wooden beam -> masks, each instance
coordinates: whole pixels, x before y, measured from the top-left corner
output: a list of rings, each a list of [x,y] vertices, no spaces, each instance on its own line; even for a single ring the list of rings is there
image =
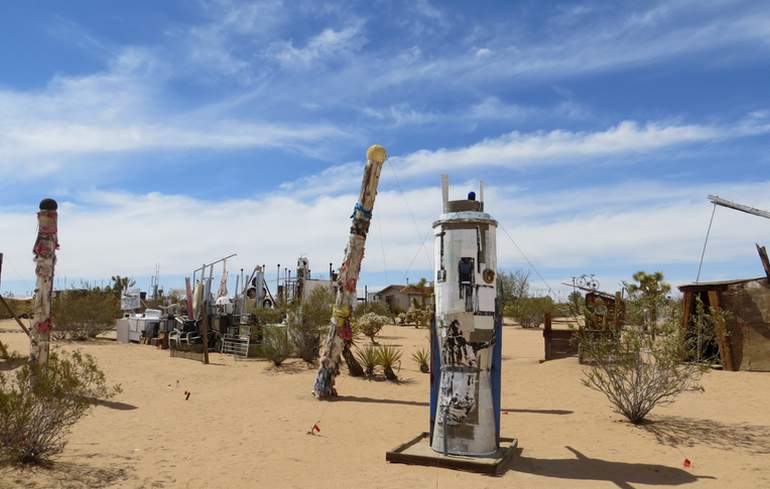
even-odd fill
[[[752,207],[736,203],[719,197],[714,195],[709,195],[708,198],[713,204],[739,211],[753,215],[770,219],[770,212]]]
[[[761,261],[768,281],[770,281],[770,261],[768,258],[767,252],[765,247],[755,243]]]
[[[732,352],[732,347],[730,338],[726,323],[720,320],[720,324],[717,325],[717,340],[720,350],[720,358],[725,369],[731,371],[735,371],[736,369]],[[708,290],[709,306],[715,310],[719,310],[721,309],[718,291]]]
[[[13,310],[3,297],[0,294],[0,301],[5,307],[12,316],[20,327],[26,334],[29,337],[31,337],[30,332],[26,326],[22,323],[20,319]]]

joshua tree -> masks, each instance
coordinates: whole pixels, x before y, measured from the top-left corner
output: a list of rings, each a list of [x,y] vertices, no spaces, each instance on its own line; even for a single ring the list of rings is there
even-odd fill
[[[112,283],[112,290],[115,292],[116,296],[120,297],[124,291],[134,286],[135,286],[135,281],[127,277],[121,277],[120,275],[116,275],[111,277]]]

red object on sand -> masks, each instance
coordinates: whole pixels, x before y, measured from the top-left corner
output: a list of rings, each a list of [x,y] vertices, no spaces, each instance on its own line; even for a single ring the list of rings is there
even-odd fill
[[[314,424],[313,427],[313,431],[320,433],[320,428],[318,424]]]
[[[683,466],[686,468],[691,468],[692,466],[692,462],[688,459],[686,457],[683,463]]]

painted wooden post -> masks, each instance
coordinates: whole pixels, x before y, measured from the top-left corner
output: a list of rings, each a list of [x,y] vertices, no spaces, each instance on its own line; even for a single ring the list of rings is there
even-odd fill
[[[320,399],[337,395],[334,387],[335,379],[339,372],[341,357],[346,352],[350,354],[349,348],[352,337],[350,319],[357,300],[357,283],[360,273],[360,268],[364,255],[365,244],[376,196],[381,170],[387,156],[385,149],[378,145],[372,145],[367,152],[367,162],[365,166],[359,198],[352,216],[353,220],[344,259],[340,268],[337,295],[328,333],[321,359],[321,363],[313,389],[314,395]]]
[[[544,317],[544,327],[543,334],[545,342],[545,360],[547,361],[552,359],[551,343],[552,327],[552,317],[550,312],[545,312]]]
[[[213,277],[213,265],[211,265],[210,271],[208,279],[206,279],[206,266],[204,265],[201,277],[205,282],[203,286],[204,296],[202,303],[202,310],[201,333],[202,337],[203,359],[203,364],[209,364],[208,339],[210,317],[209,312],[211,288]]]
[[[45,199],[40,203],[38,215],[38,234],[33,248],[34,258],[36,265],[36,287],[33,306],[34,314],[34,322],[31,330],[30,363],[45,366],[48,361],[50,333],[53,326],[51,315],[51,308],[54,272],[56,261],[56,251],[59,246],[58,242],[57,203],[54,199]]]

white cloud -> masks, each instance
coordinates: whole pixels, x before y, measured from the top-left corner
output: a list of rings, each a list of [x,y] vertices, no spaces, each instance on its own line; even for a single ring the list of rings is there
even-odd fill
[[[271,44],[268,53],[286,67],[309,67],[317,61],[334,57],[354,51],[360,48],[365,41],[361,33],[362,23],[357,22],[340,30],[335,30],[331,28],[327,28],[307,41],[306,45],[299,47],[295,47],[293,41],[278,41]]]
[[[175,195],[112,193],[84,194],[75,200],[61,202],[59,276],[102,279],[114,274],[143,276],[159,262],[165,274],[184,274],[202,262],[234,251],[240,254],[233,266],[249,268],[255,264],[293,264],[299,254],[308,254],[316,270],[324,270],[329,262],[339,263],[344,247],[355,194],[323,195],[306,199],[285,192],[248,199],[213,202]],[[574,198],[577,190],[511,195],[510,190],[493,185],[486,188],[486,209],[497,218],[540,269],[572,268],[581,273],[593,264],[616,268],[618,276],[629,276],[637,264],[657,269],[669,264],[688,265],[695,271],[710,210],[705,194],[717,192],[760,208],[770,208],[770,181],[748,184],[727,184],[684,187],[653,182],[624,184],[603,188],[598,202]],[[386,271],[397,277],[411,264],[413,269],[431,269],[431,246],[420,252],[420,244],[440,211],[440,189],[434,186],[402,192],[385,189],[378,194],[364,268],[367,273]],[[766,241],[769,223],[752,216],[719,209],[706,258],[705,277],[711,277],[711,263],[755,263],[753,243]],[[6,280],[26,279],[33,275],[30,248],[35,229],[35,210],[0,209],[0,228],[7,265],[3,275]],[[502,230],[497,237],[501,267],[527,267]],[[547,206],[547,216],[532,208],[538,201]],[[756,262],[757,276],[762,269]]]
[[[633,121],[624,121],[603,131],[575,131],[558,130],[521,133],[516,131],[494,138],[490,138],[469,146],[455,149],[421,150],[395,159],[404,174],[409,175],[483,167],[520,168],[536,165],[566,165],[601,157],[651,153],[683,145],[765,133],[770,130],[770,126],[762,121],[747,120],[730,126],[719,126],[654,123],[640,124]]]
[[[413,82],[423,83],[427,80],[440,80],[442,84],[464,87],[486,85],[491,81],[510,80],[554,79],[647,65],[727,47],[748,46],[763,49],[770,48],[770,11],[761,3],[732,5],[698,3],[697,10],[690,1],[653,6],[640,10],[607,15],[608,10],[589,16],[590,11],[580,11],[581,21],[576,25],[563,26],[550,32],[540,32],[537,37],[529,38],[510,28],[511,21],[507,18],[504,25],[478,25],[475,30],[486,34],[471,35],[475,45],[485,43],[484,50],[494,51],[494,57],[481,50],[454,50],[421,60],[419,64],[397,64],[386,70],[372,86],[381,89]],[[474,32],[467,24],[463,19],[463,32]]]
[[[280,148],[317,155],[321,144],[348,136],[345,132],[331,124],[265,122],[253,117],[246,120],[229,116],[227,104],[217,103],[187,111],[167,107],[162,86],[164,72],[151,52],[131,48],[123,51],[112,61],[109,70],[101,73],[77,77],[56,77],[43,89],[31,91],[0,90],[0,174],[5,180],[26,178],[55,171],[72,158],[98,154],[163,149],[185,150],[201,148],[222,149],[257,148]]]

